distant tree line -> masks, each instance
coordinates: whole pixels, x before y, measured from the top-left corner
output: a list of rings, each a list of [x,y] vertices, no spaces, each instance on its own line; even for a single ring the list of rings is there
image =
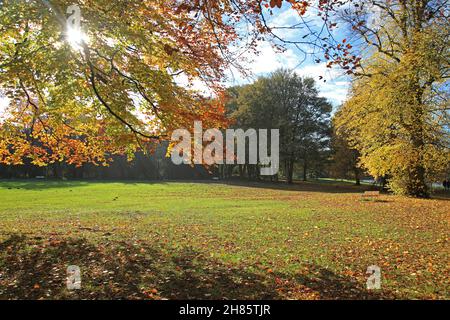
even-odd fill
[[[178,166],[173,164],[170,159],[165,156],[167,148],[167,142],[156,149],[154,153],[150,154],[136,153],[132,161],[129,162],[126,155],[111,155],[112,161],[106,166],[88,163],[78,167],[62,162],[57,162],[44,167],[36,166],[26,162],[23,165],[11,166],[0,165],[0,178],[5,179],[43,177],[51,179],[82,179],[105,180],[186,180],[209,179],[212,177],[212,173],[204,167],[200,165],[193,166],[185,165]]]
[[[280,129],[280,170],[276,176],[260,176],[260,164],[224,164],[208,168],[198,165],[174,165],[167,155],[168,142],[163,143],[151,154],[135,153],[133,161],[128,161],[126,155],[113,155],[109,166],[95,165],[90,163],[79,166],[58,162],[42,167],[35,166],[24,160],[24,164],[15,166],[0,165],[0,178],[33,178],[39,176],[60,179],[96,179],[100,180],[117,179],[163,180],[210,179],[215,177],[221,179],[233,179],[283,181],[291,183],[296,179],[306,180],[311,178],[332,176],[342,178],[348,178],[351,171],[358,184],[361,171],[356,166],[357,155],[349,151],[345,141],[334,136],[331,121],[332,105],[324,98],[320,96],[314,80],[310,78],[302,78],[292,71],[281,69],[265,77],[261,77],[251,84],[228,88],[229,98],[226,108],[228,117],[232,119],[231,128],[250,129]],[[248,144],[246,155],[248,159]]]

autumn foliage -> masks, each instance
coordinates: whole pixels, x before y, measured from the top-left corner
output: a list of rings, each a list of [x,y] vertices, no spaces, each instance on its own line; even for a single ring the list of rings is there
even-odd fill
[[[370,28],[358,26],[363,18],[360,12],[355,11],[353,19],[348,19],[355,31],[370,46],[371,51],[367,53],[362,67],[359,72],[360,76],[354,79],[350,97],[336,116],[336,122],[340,136],[345,137],[360,154],[359,164],[374,177],[383,177],[389,180],[389,188],[396,193],[419,197],[429,197],[429,183],[440,179],[448,169],[450,145],[448,109],[448,65],[450,58],[448,48],[449,21],[442,10],[444,2],[438,1],[394,1],[382,9],[380,26]]]
[[[75,46],[70,43],[70,35],[65,24],[66,9],[73,2],[62,0],[26,2],[28,1],[2,1],[0,41],[0,89],[10,100],[7,117],[1,124],[0,162],[7,164],[20,164],[26,157],[34,164],[42,166],[59,160],[78,165],[85,162],[106,163],[110,154],[127,153],[131,156],[137,149],[148,150],[153,144],[166,138],[174,128],[190,127],[194,119],[203,121],[205,126],[222,128],[228,124],[224,116],[223,81],[226,69],[231,66],[244,69],[230,47],[246,42],[245,50],[256,50],[256,42],[272,35],[263,13],[280,8],[284,3],[303,16],[313,1],[220,0],[160,1],[116,1],[96,0],[78,1],[82,14],[82,27],[87,39]],[[319,1],[318,8],[324,18],[338,1]],[[243,32],[242,23],[253,26]]]

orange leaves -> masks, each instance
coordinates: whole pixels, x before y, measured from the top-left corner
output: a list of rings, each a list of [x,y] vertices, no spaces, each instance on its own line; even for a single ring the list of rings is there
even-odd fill
[[[12,101],[22,101],[13,107],[5,126],[1,126],[0,163],[17,164],[28,158],[35,164],[40,165],[61,161],[76,165],[88,162],[97,164],[107,162],[108,154],[123,153],[131,154],[139,149],[150,149],[148,135],[164,136],[175,128],[184,127],[191,124],[193,119],[199,119],[216,127],[223,127],[225,122],[221,82],[227,62],[228,47],[237,37],[233,18],[238,13],[223,1],[191,1],[181,2],[163,2],[143,1],[135,3],[125,2],[109,10],[109,20],[106,27],[102,16],[95,10],[87,11],[85,28],[90,32],[89,54],[91,69],[85,61],[78,61],[64,44],[45,43],[46,39],[54,39],[60,37],[54,29],[44,29],[42,48],[39,55],[23,52],[19,54],[33,58],[22,60],[11,68],[6,69],[0,78],[0,89],[5,85],[11,86]],[[204,83],[218,99],[214,101],[180,81],[180,74],[187,77],[190,83],[200,79],[206,79]],[[20,34],[21,23],[11,23],[12,34]],[[17,79],[18,75],[22,76],[20,88],[10,84],[8,79]],[[243,8],[251,14],[250,5],[242,1]],[[29,21],[39,28],[41,20]],[[38,83],[32,74],[40,74]],[[16,9],[5,5],[5,11]],[[30,74],[23,74],[22,70],[31,70]],[[91,70],[96,71],[91,81]],[[225,24],[223,16],[230,17]]]
[[[279,8],[281,8],[283,0],[270,0],[270,4],[269,4],[271,8],[274,8],[275,6]]]
[[[43,119],[32,126],[32,133],[29,132],[30,128],[29,121],[33,121],[28,116],[12,113],[12,115],[5,120],[4,126],[0,132],[2,139],[2,144],[0,144],[0,162],[7,164],[18,164],[23,163],[24,159],[29,159],[33,165],[44,166],[52,163],[65,161],[66,163],[78,166],[86,162],[99,163],[105,162],[107,153],[115,154],[118,151],[117,144],[104,128],[102,122],[94,118],[90,122],[89,128],[85,127],[88,117],[85,117],[84,122],[78,125],[73,119],[70,125],[66,124],[66,120],[61,121],[61,116],[56,117],[49,114]],[[25,132],[29,134],[20,134],[20,132]]]
[[[107,163],[107,155],[121,152],[131,154],[138,149],[150,149],[149,145],[155,136],[162,140],[174,129],[190,126],[194,120],[201,120],[209,127],[224,128],[229,122],[224,113],[223,81],[227,67],[238,64],[234,56],[237,50],[230,50],[237,42],[248,43],[247,51],[256,52],[256,44],[268,30],[261,16],[261,4],[269,9],[282,7],[283,3],[289,5],[300,14],[304,14],[314,1],[280,0],[226,0],[208,1],[190,0],[186,1],[124,1],[108,10],[108,19],[94,7],[84,11],[85,26],[90,38],[88,46],[89,55],[82,57],[72,51],[70,47],[61,42],[55,45],[53,39],[60,39],[59,31],[41,24],[43,20],[31,17],[29,23],[41,31],[38,55],[27,51],[38,43],[20,47],[20,56],[28,57],[5,69],[0,78],[0,88],[7,85],[13,86],[14,98],[25,100],[39,100],[35,110],[25,102],[26,115],[19,114],[22,106],[17,108],[9,123],[13,128],[8,133],[8,144],[2,143],[0,147],[0,163],[18,163],[29,157],[37,166],[59,161],[77,165],[87,162]],[[11,21],[6,32],[19,35],[24,33],[22,21]],[[28,13],[29,7],[18,13],[17,8],[5,5],[5,18],[10,10],[13,20]],[[245,19],[253,28],[248,34],[242,36],[242,23]],[[23,87],[19,88],[10,83],[10,79],[17,79],[20,74]],[[337,0],[328,0],[319,2],[319,8],[331,6]],[[207,94],[194,89],[196,81],[207,88]],[[9,44],[0,39],[0,46]],[[13,39],[19,44],[21,38]],[[30,75],[22,71],[31,70]],[[39,74],[39,80],[32,77]],[[247,36],[249,41],[242,41]],[[347,45],[344,50],[352,48]]]
[[[310,5],[311,4],[307,1],[289,0],[271,0],[263,5],[267,8],[281,8],[283,3],[283,1],[285,1],[291,4],[292,9],[297,11],[300,15],[304,15]]]
[[[145,290],[143,290],[143,293],[147,298],[152,299],[156,299],[160,298],[158,296],[158,290],[154,288],[153,289]]]

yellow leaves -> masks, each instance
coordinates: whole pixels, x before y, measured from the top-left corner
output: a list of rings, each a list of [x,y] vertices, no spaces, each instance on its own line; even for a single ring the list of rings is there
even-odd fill
[[[141,1],[132,3],[124,3],[111,9],[108,13],[111,20],[106,23],[95,9],[85,12],[85,27],[91,38],[89,45],[91,62],[97,71],[95,76],[100,99],[93,91],[92,83],[87,80],[90,69],[87,64],[76,60],[66,46],[47,43],[59,37],[59,31],[41,26],[42,20],[29,15],[31,24],[43,33],[38,54],[29,54],[27,45],[20,48],[20,56],[31,57],[19,61],[10,68],[6,68],[0,77],[0,87],[8,86],[18,104],[12,108],[8,124],[10,138],[8,145],[3,139],[0,147],[1,163],[20,163],[20,158],[30,158],[36,166],[61,160],[76,165],[87,162],[106,163],[106,153],[135,152],[149,141],[141,137],[140,141],[136,141],[136,135],[114,116],[112,111],[137,130],[157,135],[164,134],[175,128],[186,127],[195,117],[215,127],[222,127],[225,121],[220,82],[226,61],[213,44],[219,40],[224,51],[237,35],[233,25],[224,22],[221,16],[234,14],[232,7],[214,3],[207,9],[203,4],[200,10],[209,10],[211,21],[216,24],[213,35],[209,22],[198,19],[188,12],[198,9],[194,3],[179,6],[172,2]],[[217,94],[218,101],[212,102],[202,97],[200,93],[176,82],[176,74],[181,72],[191,79],[208,79],[207,85]],[[0,48],[6,47],[12,38],[19,43],[24,32],[21,21],[16,24],[10,22],[0,36]],[[26,100],[27,94],[39,103],[33,108]],[[4,10],[25,10],[29,13],[30,8],[23,7],[15,8],[5,5]],[[42,145],[41,151],[29,149],[26,145]],[[20,76],[23,88],[17,87],[17,83],[10,81]],[[30,49],[38,45],[29,37]],[[39,79],[34,78],[33,74],[39,74]],[[0,133],[7,129],[2,125]],[[249,6],[243,2],[243,7]]]
[[[377,177],[386,176],[391,176],[390,188],[395,192],[402,194],[425,188],[425,179],[436,179],[448,164],[449,150],[443,147],[448,136],[444,129],[445,125],[444,121],[436,121],[436,115],[445,113],[443,106],[439,101],[430,98],[434,95],[438,96],[438,86],[436,93],[432,93],[419,84],[428,79],[428,73],[432,71],[429,66],[430,61],[414,49],[403,55],[400,62],[387,60],[376,53],[367,60],[365,68],[372,76],[368,78],[356,79],[353,84],[351,96],[340,111],[336,114],[335,122],[340,132],[346,132],[350,146],[356,148],[361,155],[360,160],[362,166],[367,169],[370,174]],[[419,167],[425,171],[422,177],[411,175],[412,171]]]

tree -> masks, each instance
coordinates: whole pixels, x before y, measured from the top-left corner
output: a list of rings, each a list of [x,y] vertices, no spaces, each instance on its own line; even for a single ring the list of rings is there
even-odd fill
[[[131,154],[140,149],[148,150],[150,143],[163,140],[173,128],[191,126],[194,119],[199,119],[210,127],[222,127],[226,122],[223,114],[222,89],[219,85],[227,62],[228,46],[237,36],[234,28],[235,18],[229,16],[235,11],[222,5],[226,2],[132,1],[87,1],[81,3],[84,38],[72,39],[73,35],[66,27],[64,14],[71,1],[5,1],[0,2],[2,9],[0,15],[0,88],[11,100],[6,121],[1,124],[0,162],[11,164],[21,163],[24,158],[30,158],[34,164],[43,165],[57,161],[79,164],[84,162],[105,163],[113,152]],[[194,79],[203,79],[217,98],[213,100],[189,88]],[[248,18],[257,15],[246,4],[240,3]],[[225,24],[222,15],[229,15]]]
[[[280,130],[280,161],[284,163],[284,170],[287,182],[292,184],[295,164],[302,163],[305,181],[306,180],[308,165],[320,159],[320,155],[324,153],[328,143],[330,113],[332,108],[330,104],[323,98],[319,97],[314,80],[310,78],[303,79],[293,72],[281,69],[264,78],[260,78],[254,83],[243,87],[238,90],[239,94],[235,103],[238,107],[232,116],[236,121],[237,125],[243,128],[271,128]]]
[[[448,9],[445,5],[446,1],[366,1],[380,10],[379,23],[371,27],[364,22],[367,17],[367,8],[360,7],[346,17],[353,29],[369,46],[371,50],[367,52],[354,81],[351,98],[345,103],[337,120],[338,127],[344,128],[350,135],[351,146],[357,149],[361,154],[361,163],[374,177],[391,176],[389,186],[394,192],[411,196],[428,197],[427,181],[434,178],[447,164],[449,152],[448,92],[446,86],[449,75],[449,55],[448,44],[449,30]]]
[[[195,118],[212,128],[225,126],[222,82],[225,68],[232,66],[239,67],[237,60],[242,56],[229,48],[237,43],[247,43],[240,50],[255,50],[256,42],[267,36],[280,39],[267,24],[264,14],[287,3],[300,14],[304,14],[310,5],[308,1],[216,0],[163,1],[159,0],[120,1],[95,0],[79,1],[84,35],[71,32],[66,24],[66,9],[74,2],[63,0],[18,1],[0,0],[0,90],[11,99],[7,119],[0,124],[0,162],[8,164],[22,163],[26,157],[34,164],[41,165],[62,161],[79,165],[84,162],[107,163],[114,153],[127,153],[130,157],[138,150],[154,149],[149,144],[166,139],[174,128],[189,127]],[[192,89],[193,81],[201,79],[216,99],[211,99]],[[338,1],[320,1],[319,7],[323,9]],[[302,43],[314,43],[308,39]],[[253,26],[245,29],[244,24]],[[321,39],[319,34],[313,38]]]

